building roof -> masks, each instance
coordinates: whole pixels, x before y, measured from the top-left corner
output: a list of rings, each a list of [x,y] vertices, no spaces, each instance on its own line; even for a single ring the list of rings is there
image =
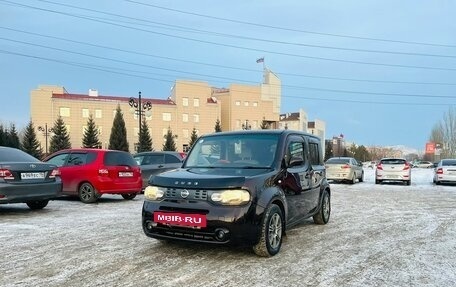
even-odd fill
[[[292,113],[280,114],[280,121],[296,121],[300,119],[299,116],[300,115],[299,112],[294,112],[296,113]]]
[[[71,100],[95,101],[116,101],[128,102],[130,99],[130,97],[108,96],[96,95],[98,96],[93,96],[82,94],[59,94],[53,93],[52,98]],[[151,104],[170,105],[175,105],[175,102],[168,98],[167,100],[157,99],[141,98],[142,101],[147,102],[151,102]]]

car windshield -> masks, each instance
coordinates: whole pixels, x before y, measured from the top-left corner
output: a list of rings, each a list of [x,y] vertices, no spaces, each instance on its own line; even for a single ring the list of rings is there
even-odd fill
[[[215,135],[202,138],[196,143],[187,157],[184,167],[189,168],[200,167],[245,168],[268,168],[272,165],[276,152],[278,140],[278,135],[268,134],[234,134],[232,135]]]
[[[394,165],[402,165],[406,163],[407,162],[403,159],[383,159],[382,161],[381,159],[381,164]]]

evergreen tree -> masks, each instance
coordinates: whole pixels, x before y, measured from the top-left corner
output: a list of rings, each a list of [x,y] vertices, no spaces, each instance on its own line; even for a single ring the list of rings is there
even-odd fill
[[[58,116],[58,117],[54,123],[54,125],[52,129],[53,134],[50,139],[50,143],[49,152],[52,153],[65,149],[70,149],[71,147],[70,137],[65,124],[61,116]]]
[[[214,128],[215,130],[215,132],[222,132],[221,126],[220,124],[220,120],[218,119],[217,118],[216,123]],[[191,145],[190,146],[191,148]]]
[[[163,137],[165,138],[165,142],[163,145],[163,151],[175,151],[177,150],[175,142],[175,138],[177,138],[177,135],[173,135],[172,131],[171,130],[169,126],[168,129],[167,134]]]
[[[3,125],[0,124],[0,146],[6,146],[6,131],[4,129]]]
[[[198,136],[197,132],[195,128],[193,128],[190,138],[189,144],[187,145],[189,145],[189,149],[191,149],[191,148],[196,142],[198,138]],[[217,133],[217,128],[216,131]]]
[[[125,151],[129,152],[129,144],[127,140],[127,132],[124,119],[121,110],[120,105],[117,106],[117,107],[115,116],[113,121],[113,125],[111,131],[109,143],[109,149]]]
[[[90,114],[90,115],[87,122],[87,127],[84,131],[83,140],[82,140],[84,149],[85,148],[100,148],[102,145],[98,137],[99,135],[99,131],[96,125],[95,124],[92,114]]]
[[[333,145],[331,140],[327,140],[325,146],[325,152],[324,161],[325,161],[334,156],[333,151]]]
[[[265,119],[265,118],[264,116],[260,126],[261,129],[269,129],[269,124]]]
[[[14,124],[11,124],[10,127],[9,131],[6,132],[6,144],[7,146],[15,148],[20,149],[20,143],[17,131]]]
[[[141,126],[141,130],[138,136],[139,138],[138,152],[151,151],[153,151],[152,144],[152,139],[150,135],[149,128],[146,121],[145,117],[143,117],[142,120]]]
[[[26,126],[22,143],[22,150],[38,159],[42,159],[43,155],[43,151],[41,146],[38,140],[37,139],[35,129],[32,121],[31,120],[27,126]]]

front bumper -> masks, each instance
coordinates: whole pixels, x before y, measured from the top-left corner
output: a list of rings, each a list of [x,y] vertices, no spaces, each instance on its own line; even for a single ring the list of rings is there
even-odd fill
[[[257,210],[258,206],[250,204],[243,206],[218,206],[206,201],[178,202],[167,201],[155,202],[145,201],[143,205],[142,216],[142,226],[145,234],[150,237],[158,239],[168,239],[217,244],[245,244],[252,245],[257,243],[259,237],[260,227],[258,214],[262,214],[262,212]],[[206,227],[187,227],[157,223],[153,221],[155,211],[188,214],[200,214],[206,216]]]

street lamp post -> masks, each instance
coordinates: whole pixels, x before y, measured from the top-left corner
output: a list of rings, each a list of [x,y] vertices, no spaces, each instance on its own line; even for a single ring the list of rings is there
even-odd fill
[[[38,131],[42,132],[45,137],[45,148],[46,156],[48,153],[48,138],[49,134],[54,130],[51,128],[48,129],[47,124],[46,122],[44,127],[40,126],[38,126]]]
[[[139,153],[140,144],[141,130],[142,124],[141,119],[142,115],[145,115],[145,111],[150,111],[152,107],[152,103],[148,101],[144,103],[142,103],[141,98],[141,92],[139,91],[137,101],[134,97],[130,97],[129,102],[130,107],[132,108],[134,113],[138,115],[139,120],[139,124],[138,145],[138,151]]]
[[[248,120],[245,120],[245,123],[242,124],[242,129],[245,130],[249,130],[251,129],[251,125],[250,125]]]

